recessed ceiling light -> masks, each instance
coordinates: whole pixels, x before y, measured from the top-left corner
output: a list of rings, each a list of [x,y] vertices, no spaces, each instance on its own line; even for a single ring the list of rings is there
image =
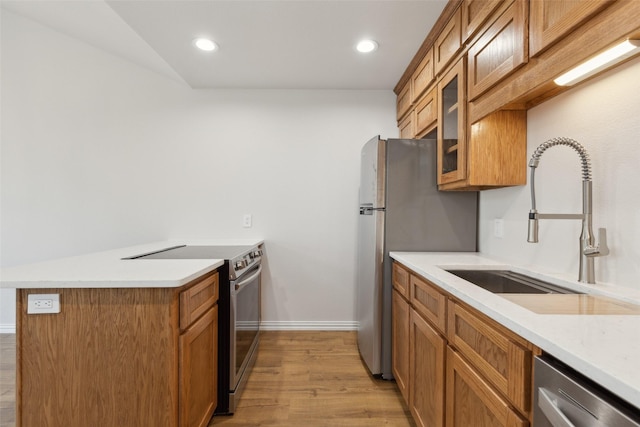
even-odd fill
[[[201,50],[206,51],[213,51],[217,49],[218,47],[212,40],[204,38],[198,38],[193,41],[194,45]]]
[[[372,40],[362,40],[357,44],[356,48],[359,52],[364,53],[369,53],[374,51],[378,49],[378,44],[376,41]]]

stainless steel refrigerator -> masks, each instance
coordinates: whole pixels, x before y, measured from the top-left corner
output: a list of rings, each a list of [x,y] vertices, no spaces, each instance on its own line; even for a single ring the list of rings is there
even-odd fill
[[[372,374],[388,379],[394,378],[391,371],[391,306],[392,292],[390,251],[475,251],[477,238],[477,192],[442,192],[437,190],[436,139],[393,139],[383,140],[376,137],[365,143],[361,153],[361,178],[359,195],[358,250],[356,310],[358,325],[358,345],[360,353]]]

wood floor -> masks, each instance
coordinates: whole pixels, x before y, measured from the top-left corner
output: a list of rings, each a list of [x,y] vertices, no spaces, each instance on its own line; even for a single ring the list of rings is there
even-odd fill
[[[215,416],[209,426],[294,426],[298,427],[349,426],[415,426],[394,382],[375,379],[370,376],[358,354],[355,332],[328,332],[268,331],[262,333],[256,365],[248,381],[237,410],[233,416]],[[15,427],[15,335],[0,334],[0,427]]]

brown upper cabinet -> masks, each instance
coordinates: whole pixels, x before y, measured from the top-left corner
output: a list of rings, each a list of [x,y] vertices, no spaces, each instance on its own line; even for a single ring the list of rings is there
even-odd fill
[[[495,19],[481,36],[468,51],[468,97],[469,101],[473,100],[497,83],[528,60],[526,40],[527,34],[527,0],[515,0],[507,9]]]
[[[530,54],[532,57],[540,53],[584,22],[589,18],[613,2],[613,0],[579,0],[569,1],[547,0],[530,0],[530,37],[529,44]]]
[[[437,155],[438,185],[463,180],[466,176],[466,134],[465,130],[466,120],[466,100],[464,58],[461,58],[442,78],[438,84],[438,119],[437,142],[438,150]]]
[[[527,163],[526,152],[526,126],[527,122],[526,111],[522,110],[507,110],[495,112],[473,124],[469,127],[468,146],[467,151],[468,173],[465,181],[441,189],[472,189],[479,190],[526,184],[526,167]]]
[[[450,0],[394,89],[398,97],[398,119],[402,137],[419,138],[437,129],[438,139],[438,185],[440,190],[479,190],[526,184],[526,111],[569,89],[553,84],[553,79],[584,61],[627,38],[640,38],[640,0]],[[433,105],[438,105],[436,121],[433,120]],[[429,63],[433,63],[433,79],[429,75]]]
[[[416,106],[415,109],[414,123],[415,137],[420,138],[431,131],[436,123],[438,114],[437,89],[434,87],[422,97]]]
[[[433,47],[427,53],[418,66],[416,70],[411,77],[412,97],[412,101],[416,102],[434,80]]]
[[[474,35],[486,21],[495,9],[504,2],[501,0],[464,0],[461,9],[462,22],[461,26],[462,34],[462,39],[466,41]]]
[[[516,185],[524,185],[526,181],[526,111],[518,110],[496,112],[484,118],[471,126],[467,126],[467,116],[465,59],[463,56],[441,79],[438,84],[437,158],[438,184],[440,190],[468,190],[472,191]]]
[[[406,139],[410,139],[415,137],[414,125],[413,120],[413,115],[414,114],[410,113],[405,115],[405,116],[398,124],[399,130],[399,134],[400,138]]]
[[[396,100],[397,120],[401,121],[406,114],[410,109],[412,104],[411,99],[411,89],[410,91],[411,85],[409,81],[398,95]]]
[[[435,70],[436,74],[440,74],[454,57],[461,47],[461,11],[459,7],[435,41],[433,48]]]

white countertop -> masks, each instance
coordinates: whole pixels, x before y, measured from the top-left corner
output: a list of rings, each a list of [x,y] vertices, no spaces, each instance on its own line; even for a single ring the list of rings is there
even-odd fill
[[[57,288],[146,288],[179,287],[223,265],[224,260],[214,259],[201,260],[185,259],[172,260],[156,259],[122,260],[122,258],[133,256],[183,244],[192,245],[256,245],[264,242],[260,239],[242,240],[219,240],[174,239],[164,241],[78,256],[64,258],[8,268],[0,270],[0,288],[28,288],[32,289]]]
[[[640,409],[640,315],[561,315],[537,314],[499,296],[470,283],[444,270],[453,267],[463,269],[508,269],[533,276],[564,287],[587,293],[609,296],[640,304],[640,291],[607,285],[589,285],[556,277],[544,275],[516,266],[498,262],[477,253],[432,253],[392,252],[391,257],[469,305],[487,315],[532,343]]]

